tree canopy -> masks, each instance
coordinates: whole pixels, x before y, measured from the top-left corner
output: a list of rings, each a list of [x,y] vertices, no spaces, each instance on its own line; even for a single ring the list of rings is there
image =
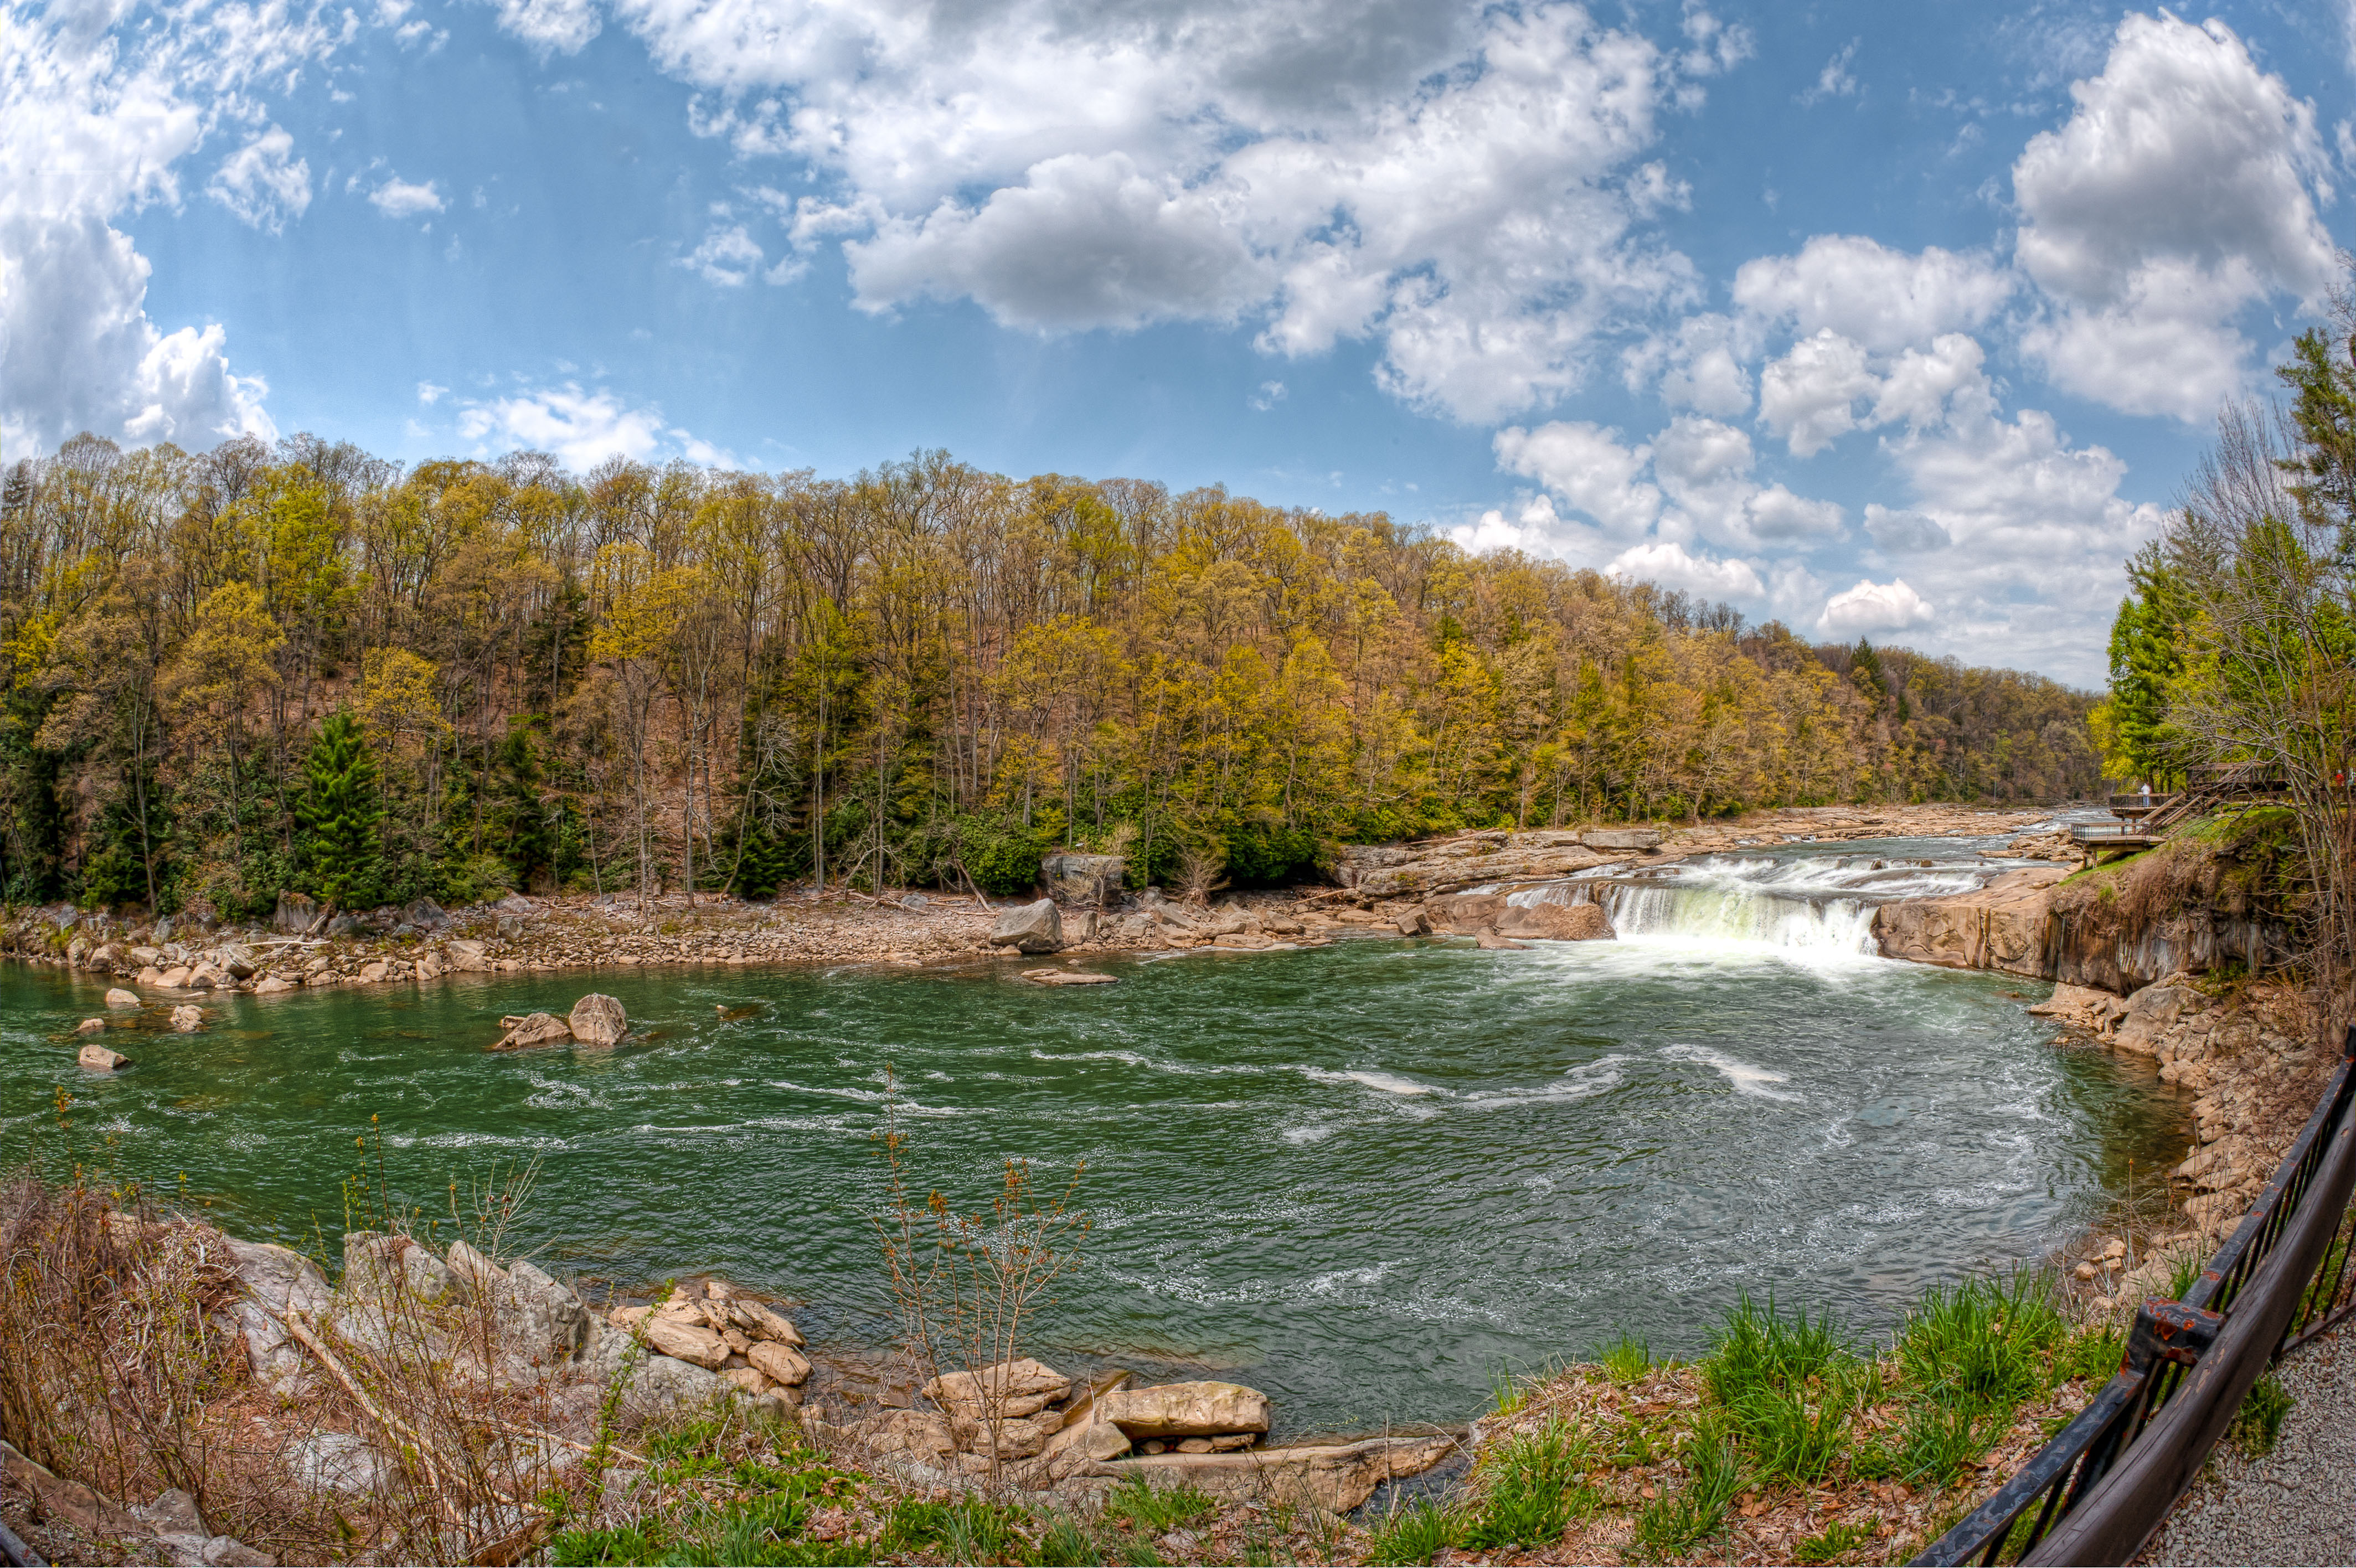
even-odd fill
[[[1164,876],[1188,858],[1245,882],[1307,874],[1338,845],[1464,827],[1708,816],[1762,805],[2077,795],[2097,780],[2084,695],[2043,678],[1880,647],[1825,645],[1678,593],[1504,551],[1480,557],[1379,513],[1332,515],[1127,479],[1006,478],[929,452],[845,479],[613,461],[576,476],[539,453],[402,466],[308,435],[192,453],[83,438],[8,470],[0,491],[0,646],[9,661],[0,733],[0,881],[8,895],[260,911],[284,887],[464,900],[498,886],[775,888],[788,880],[1023,888],[1052,847],[1125,847],[1141,876]]]

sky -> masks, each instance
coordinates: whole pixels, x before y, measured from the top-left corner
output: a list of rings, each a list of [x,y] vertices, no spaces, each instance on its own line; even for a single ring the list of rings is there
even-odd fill
[[[2228,399],[2268,393],[2289,341],[2327,313],[2356,211],[2356,0],[2165,10],[1972,1],[1454,5],[1442,0],[0,0],[0,459],[49,451],[77,432],[188,446],[308,431],[405,461],[539,448],[580,472],[612,455],[840,475],[934,447],[992,470],[1215,485],[1278,505],[1387,512],[1483,550],[1509,548],[1685,589],[1820,639],[1869,637],[2097,686],[2126,557],[2158,530]]]

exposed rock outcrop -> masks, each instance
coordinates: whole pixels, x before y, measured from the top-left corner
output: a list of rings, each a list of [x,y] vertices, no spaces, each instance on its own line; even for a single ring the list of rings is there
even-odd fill
[[[1046,857],[1043,862],[1043,875],[1050,898],[1062,904],[1088,909],[1104,909],[1119,898],[1127,871],[1127,861],[1121,856],[1062,852]]]
[[[1614,940],[1615,933],[1602,907],[1590,903],[1565,905],[1547,901],[1523,906],[1509,906],[1499,917],[1494,927],[1498,934],[1509,937],[1567,941]]]
[[[1264,1434],[1269,1426],[1269,1403],[1264,1392],[1240,1385],[1216,1381],[1193,1381],[1128,1390],[1108,1395],[1099,1404],[1101,1418],[1112,1422],[1131,1438],[1169,1438],[1248,1432]]]
[[[2003,874],[1975,891],[1950,897],[1905,901],[1883,906],[1876,912],[1874,932],[1883,956],[1953,968],[1988,969],[2039,978],[2052,978],[2051,889],[2067,873],[2057,867],[2028,869]]]
[[[1065,945],[1061,915],[1053,899],[1043,899],[1032,903],[1003,911],[999,915],[988,939],[991,946],[1010,947],[1025,954],[1054,953]]]

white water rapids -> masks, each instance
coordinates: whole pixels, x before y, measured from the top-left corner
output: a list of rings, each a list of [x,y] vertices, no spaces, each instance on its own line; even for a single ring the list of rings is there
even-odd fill
[[[1873,918],[1879,905],[1897,901],[1963,893],[1983,886],[1995,868],[1984,864],[1856,855],[1813,855],[1798,858],[1712,855],[1628,875],[1625,867],[1608,867],[1561,881],[1510,892],[1509,904],[1594,902],[1604,908],[1622,942],[1715,950],[1779,949],[1791,957],[1832,959],[1878,956]]]

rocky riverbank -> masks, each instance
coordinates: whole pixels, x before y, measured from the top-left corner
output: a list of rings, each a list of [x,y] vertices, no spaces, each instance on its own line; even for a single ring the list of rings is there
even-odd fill
[[[193,1008],[205,993],[284,994],[305,987],[428,983],[449,976],[694,964],[745,965],[842,962],[918,966],[1048,953],[1067,956],[1206,947],[1247,951],[1311,945],[1350,932],[1482,934],[1499,916],[1459,925],[1466,912],[1448,896],[1486,883],[1556,877],[1618,861],[1656,866],[1687,857],[1763,845],[1901,836],[2002,835],[2044,819],[2050,813],[1942,806],[1789,808],[1692,827],[1470,833],[1397,847],[1354,847],[1343,852],[1333,884],[1231,895],[1208,907],[1174,901],[1155,889],[1124,894],[1096,857],[1054,856],[1044,871],[1057,924],[1052,934],[1006,927],[1012,911],[1041,903],[932,892],[789,894],[757,904],[712,894],[511,896],[447,912],[429,901],[330,918],[309,900],[288,894],[270,925],[230,925],[192,915],[153,921],[53,906],[12,911],[0,931],[0,954],[127,982],[119,1025],[137,1021],[136,1007]],[[1490,931],[1492,944],[1570,937],[1570,933]],[[201,1028],[202,1013],[181,1013],[171,1028]]]
[[[543,1552],[554,1530],[641,1522],[659,1506],[650,1484],[663,1435],[763,1424],[836,1471],[836,1499],[880,1525],[900,1500],[980,1494],[1025,1499],[1024,1509],[1097,1506],[1119,1485],[1331,1519],[1360,1507],[1381,1484],[1424,1473],[1460,1446],[1447,1435],[1271,1445],[1271,1402],[1256,1389],[1212,1381],[1140,1386],[1118,1369],[1076,1379],[1029,1358],[899,1383],[880,1410],[822,1389],[787,1306],[710,1277],[679,1282],[656,1302],[594,1308],[573,1287],[521,1259],[499,1264],[468,1243],[357,1229],[345,1234],[335,1283],[316,1259],[281,1245],[243,1241],[198,1219],[126,1214],[80,1189],[56,1198],[26,1181],[0,1196],[0,1222],[21,1262],[38,1254],[53,1277],[89,1274],[117,1281],[115,1317],[0,1329],[16,1360],[0,1377],[13,1393],[77,1392],[37,1419],[22,1411],[10,1430],[39,1456],[0,1443],[0,1511],[63,1560],[230,1565],[312,1561],[519,1561]],[[171,1421],[119,1430],[101,1411],[135,1412],[158,1378],[179,1379]]]

